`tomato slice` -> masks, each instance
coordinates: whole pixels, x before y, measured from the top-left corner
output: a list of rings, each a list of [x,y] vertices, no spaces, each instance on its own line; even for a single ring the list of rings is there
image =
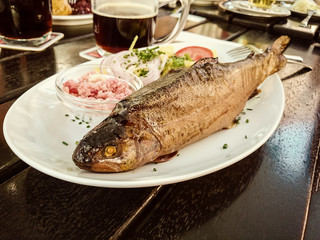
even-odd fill
[[[196,61],[202,58],[207,57],[213,57],[213,52],[209,49],[204,47],[196,46],[189,46],[184,48],[183,48],[179,50],[176,52],[176,56],[181,57],[183,57],[185,54],[189,54],[190,58],[195,61]]]

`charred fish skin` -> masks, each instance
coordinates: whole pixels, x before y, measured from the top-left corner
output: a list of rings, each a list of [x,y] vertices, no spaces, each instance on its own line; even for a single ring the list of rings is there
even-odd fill
[[[106,143],[110,143],[110,145],[115,143],[111,143],[120,136],[124,134],[125,130],[126,121],[124,117],[120,115],[117,115],[107,118],[98,125],[93,129],[86,134],[77,146],[74,152],[72,157],[75,163],[78,167],[90,170],[90,168],[95,161],[94,156],[104,147]]]
[[[236,116],[241,113],[248,99],[252,93],[263,81],[268,76],[281,69],[286,64],[286,59],[279,55],[278,47],[263,54],[251,57],[236,63],[219,64],[212,59],[202,59],[189,68],[162,78],[146,86],[140,91],[136,92],[129,96],[133,108],[141,110],[135,114],[143,114],[143,118],[149,123],[161,143],[163,155],[169,154],[212,134],[212,133],[231,126]]]
[[[125,108],[123,108],[122,104],[118,104],[116,111],[85,135],[76,148],[72,157],[74,162],[78,167],[89,171],[98,172],[119,172],[131,170],[145,164],[145,159],[155,158],[160,148],[159,142],[154,136],[144,125],[145,124],[143,120],[133,119]]]
[[[189,68],[170,73],[137,91],[118,103],[110,116],[85,136],[75,151],[73,157],[74,162],[81,168],[96,172],[120,172],[134,169],[146,163],[167,160],[182,148],[233,124],[234,119],[241,113],[249,97],[268,76],[278,71],[285,66],[286,60],[282,53],[289,41],[288,36],[282,36],[264,53],[251,56],[244,60],[233,63],[216,63],[215,59],[209,58],[201,59]],[[109,156],[108,149],[114,146],[117,151]]]

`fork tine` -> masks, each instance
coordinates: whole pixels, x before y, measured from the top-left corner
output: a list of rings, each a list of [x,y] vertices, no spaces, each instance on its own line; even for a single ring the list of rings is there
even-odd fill
[[[229,53],[230,56],[235,57],[241,56],[248,55],[252,52],[254,51],[237,51],[239,52],[235,52]]]
[[[72,4],[76,4],[76,1],[78,0],[68,0],[68,3],[74,5]]]
[[[241,55],[248,54],[252,52],[252,50],[248,48],[249,47],[242,45],[244,46],[237,47],[228,51],[227,54],[229,54],[231,56],[236,56]]]
[[[253,50],[248,47],[244,45],[237,47],[228,51],[227,54],[231,57],[237,60],[240,60],[245,58],[249,56],[253,51]]]
[[[252,53],[262,53],[263,51],[253,45],[243,45],[232,49],[228,51],[227,52],[228,55],[234,59],[231,61],[241,60],[246,58]],[[306,65],[308,64],[303,63],[303,58],[299,56],[289,55],[285,55],[284,53],[284,55],[287,59],[287,63],[291,63],[301,65],[305,68],[307,68],[310,70],[312,70],[312,66]]]

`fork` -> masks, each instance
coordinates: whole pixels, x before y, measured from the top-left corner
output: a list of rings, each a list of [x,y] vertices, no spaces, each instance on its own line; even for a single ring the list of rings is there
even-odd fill
[[[317,12],[313,10],[308,10],[307,15],[307,17],[301,21],[302,22],[298,25],[301,27],[308,28],[310,28],[309,23],[309,21],[313,15],[314,14]]]
[[[227,53],[229,56],[240,60],[245,58],[254,52],[256,53],[260,53],[264,52],[260,49],[252,45],[243,45],[238,47],[237,47],[230,50]],[[284,53],[284,55],[287,59],[287,63],[297,64],[305,67],[311,70],[312,70],[312,67],[311,66],[304,63],[303,62],[303,58],[299,56],[291,55],[285,55]]]

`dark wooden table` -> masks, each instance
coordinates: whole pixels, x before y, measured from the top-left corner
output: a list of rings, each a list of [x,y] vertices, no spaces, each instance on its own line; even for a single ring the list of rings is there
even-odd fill
[[[93,187],[74,184],[53,178],[30,167],[18,158],[5,143],[1,126],[0,148],[0,239],[176,239],[320,239],[319,145],[320,129],[319,121],[320,115],[319,105],[320,95],[320,49],[316,34],[312,40],[293,35],[292,40],[285,53],[302,56],[305,62],[314,68],[311,72],[297,65],[289,64],[279,73],[285,90],[286,99],[283,117],[277,129],[268,141],[252,154],[235,164],[217,172],[189,181],[168,185],[145,188],[122,189]],[[4,117],[9,108],[18,97],[32,86],[54,74],[86,61],[77,54],[81,51],[93,47],[95,43],[91,25],[74,27],[62,27],[53,29],[65,33],[65,38],[42,52],[25,52],[1,49],[0,62],[0,121],[2,127]],[[243,43],[251,43],[263,48],[273,42],[281,33],[268,29],[260,29],[231,21],[228,13],[218,13],[216,8],[211,10],[216,14],[201,23],[189,22],[185,30],[214,38]]]

